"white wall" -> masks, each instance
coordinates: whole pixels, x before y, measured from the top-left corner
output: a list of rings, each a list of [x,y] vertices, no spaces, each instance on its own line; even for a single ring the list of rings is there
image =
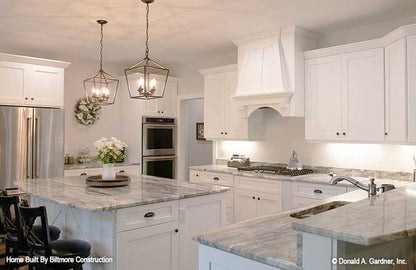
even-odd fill
[[[196,123],[200,122],[204,122],[204,103],[203,99],[196,99],[194,100],[189,100],[185,102],[187,119],[186,118],[187,128],[186,126],[187,134],[187,163],[189,164],[185,167],[212,164],[212,141],[206,141],[196,140]],[[187,173],[187,177],[189,177],[189,173]]]
[[[217,158],[224,159],[229,159],[232,154],[244,154],[252,160],[258,161],[284,163],[288,163],[292,150],[296,150],[300,159],[304,164],[308,165],[349,168],[382,170],[391,171],[412,171],[414,167],[412,155],[416,155],[416,146],[404,145],[397,145],[334,143],[309,143],[304,140],[304,118],[282,117],[272,110],[267,108],[264,115],[264,123],[262,126],[263,139],[260,141],[229,141],[219,142],[217,146]]]
[[[65,120],[65,152],[77,155],[80,148],[89,147],[92,155],[96,155],[92,144],[101,137],[109,137],[114,136],[120,139],[124,140],[121,131],[121,103],[118,95],[114,105],[103,106],[100,118],[94,125],[89,126],[85,126],[78,123],[74,116],[74,107],[77,99],[85,97],[83,86],[83,80],[97,73],[98,65],[97,61],[93,61],[70,58],[60,58],[72,63],[65,71],[65,89],[64,98]],[[123,71],[123,67],[119,65],[109,64],[104,64],[104,70],[115,77],[119,76]],[[118,93],[121,94],[121,88]]]

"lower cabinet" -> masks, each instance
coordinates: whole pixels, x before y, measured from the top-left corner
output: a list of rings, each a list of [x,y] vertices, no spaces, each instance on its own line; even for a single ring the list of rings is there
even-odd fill
[[[234,220],[236,222],[253,218],[268,215],[277,213],[282,210],[282,195],[278,194],[273,194],[261,192],[256,192],[248,190],[235,189],[235,215]]]
[[[137,268],[149,270],[178,270],[179,238],[179,223],[176,221],[167,223],[129,231],[118,233],[117,240],[117,269],[139,269]]]
[[[88,176],[101,174],[102,170],[101,168],[87,168],[83,169],[76,169],[64,170],[64,175],[65,177],[76,176]],[[118,166],[114,167],[114,170],[116,174],[126,174],[139,176],[141,174],[140,165],[132,165],[130,166]]]

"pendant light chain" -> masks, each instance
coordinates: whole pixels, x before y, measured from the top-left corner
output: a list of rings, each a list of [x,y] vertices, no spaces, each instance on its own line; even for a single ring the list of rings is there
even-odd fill
[[[148,59],[149,59],[149,5],[147,2],[146,7],[146,41],[145,45],[146,43],[145,58]]]
[[[103,68],[103,24],[101,24],[101,32],[100,47],[100,71],[102,71],[103,70],[102,66]]]

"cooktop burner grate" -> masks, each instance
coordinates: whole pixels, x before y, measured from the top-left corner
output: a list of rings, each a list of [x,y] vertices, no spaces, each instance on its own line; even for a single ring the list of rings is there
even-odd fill
[[[237,169],[240,171],[252,171],[256,173],[264,173],[280,175],[299,176],[299,175],[312,174],[313,170],[309,169],[295,170],[290,170],[285,167],[271,166],[247,166],[245,167],[241,167]]]

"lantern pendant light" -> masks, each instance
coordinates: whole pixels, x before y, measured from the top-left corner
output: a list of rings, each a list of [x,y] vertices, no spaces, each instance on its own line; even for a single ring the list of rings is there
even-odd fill
[[[142,0],[142,2],[146,4],[146,32],[145,53],[145,57],[140,61],[134,65],[124,70],[125,72],[129,94],[131,99],[143,99],[147,100],[151,99],[162,98],[164,94],[169,74],[169,69],[154,61],[149,58],[149,5],[155,1],[153,0]]]
[[[83,81],[86,98],[90,101],[102,105],[109,105],[114,104],[118,89],[119,80],[107,73],[103,69],[103,25],[108,22],[104,20],[98,20],[97,22],[100,26],[101,30],[100,49],[100,64],[98,72],[94,76],[87,79]]]

